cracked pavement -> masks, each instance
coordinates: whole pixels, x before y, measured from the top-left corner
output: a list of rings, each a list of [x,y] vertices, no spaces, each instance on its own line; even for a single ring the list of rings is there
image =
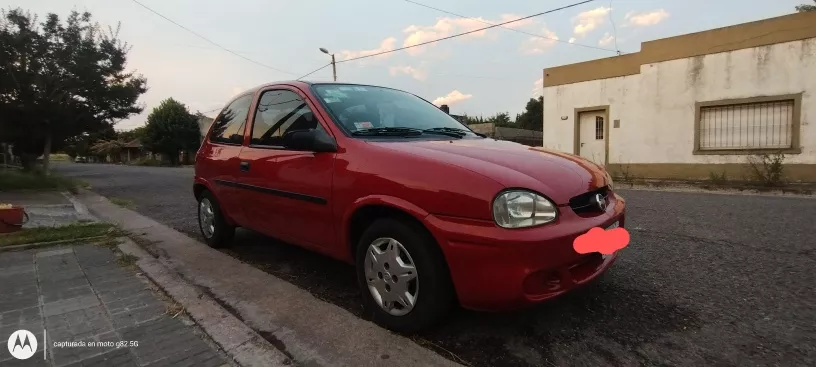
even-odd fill
[[[431,332],[411,336],[414,341],[458,362],[478,366],[645,365],[816,366],[816,292],[812,291],[816,280],[816,242],[811,233],[816,215],[816,199],[811,198],[620,190],[628,203],[627,224],[632,240],[615,265],[598,282],[558,299],[524,311],[491,314],[465,311],[455,312],[445,325]],[[59,173],[87,181],[98,194],[133,201],[136,211],[199,239],[190,168],[140,167],[114,165],[61,163],[55,168]],[[235,247],[223,251],[311,292],[317,297],[362,315],[353,267],[251,232],[240,230]]]

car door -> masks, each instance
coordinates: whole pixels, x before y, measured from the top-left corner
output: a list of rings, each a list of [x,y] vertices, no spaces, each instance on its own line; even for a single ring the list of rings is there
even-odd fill
[[[226,106],[214,121],[209,135],[208,142],[197,156],[196,169],[199,170],[198,175],[210,181],[215,196],[224,212],[239,225],[244,225],[245,221],[242,211],[240,199],[241,194],[234,185],[238,176],[240,165],[239,155],[243,145],[246,123],[252,101],[252,94],[247,94],[238,97]]]
[[[320,250],[333,245],[334,227],[332,223],[331,198],[332,178],[336,154],[289,150],[283,147],[283,137],[285,133],[299,130],[320,129],[330,134],[329,130],[321,123],[309,98],[296,88],[278,86],[261,92],[251,117],[250,144],[241,151],[240,158],[243,170],[239,177],[245,192],[253,192],[251,200],[245,200],[244,213],[254,230],[286,241]]]

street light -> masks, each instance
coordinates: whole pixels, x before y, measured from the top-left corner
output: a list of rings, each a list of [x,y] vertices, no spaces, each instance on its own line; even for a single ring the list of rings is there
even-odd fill
[[[328,50],[324,48],[320,47],[319,50],[324,53],[331,56],[331,62],[333,73],[333,77],[334,81],[337,81],[336,69],[335,56],[334,54],[330,54]]]

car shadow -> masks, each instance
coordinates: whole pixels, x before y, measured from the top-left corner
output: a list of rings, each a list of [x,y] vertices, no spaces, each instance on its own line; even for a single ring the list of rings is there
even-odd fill
[[[558,360],[575,361],[576,356],[564,354],[576,348],[592,348],[583,352],[592,356],[585,360],[585,364],[601,363],[611,365],[634,364],[660,364],[642,353],[634,353],[640,346],[673,332],[700,328],[701,321],[694,312],[662,297],[657,290],[641,283],[636,290],[624,284],[623,277],[614,277],[615,266],[597,281],[556,299],[519,311],[495,313],[478,312],[458,309],[440,326],[430,331],[407,336],[419,344],[432,349],[453,361],[474,366],[547,366]],[[310,292],[318,298],[339,306],[359,317],[364,317],[353,266],[265,236],[251,231],[239,230],[236,234],[235,245],[224,252]],[[669,349],[677,346],[663,345]]]

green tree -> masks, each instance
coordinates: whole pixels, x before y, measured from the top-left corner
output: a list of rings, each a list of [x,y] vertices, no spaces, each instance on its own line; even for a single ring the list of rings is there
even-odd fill
[[[488,118],[485,122],[489,123],[493,123],[495,127],[515,127],[510,117],[508,112],[502,112]]]
[[[532,130],[543,131],[543,97],[540,96],[536,99],[531,98],[527,103],[524,112],[517,116],[515,124],[518,128]]]
[[[160,153],[168,158],[173,165],[178,164],[179,153],[183,151],[190,152],[197,150],[200,144],[200,132],[196,117],[190,113],[185,105],[169,97],[160,103],[158,107],[154,108],[148,117],[145,128],[143,145],[146,149],[155,153]]]
[[[141,126],[131,130],[119,132],[118,135],[121,140],[128,142],[135,140],[139,140],[140,141],[144,140],[146,128],[146,126]]]
[[[110,157],[111,161],[115,162],[119,162],[121,159],[121,153],[124,148],[126,142],[120,139],[112,139],[108,140],[100,140],[95,143],[90,149],[91,152],[99,156],[105,156]]]
[[[816,11],[816,5],[815,5],[802,4],[797,6],[794,8],[798,11],[796,12],[807,12]],[[814,0],[814,3],[816,3],[816,0]]]
[[[30,170],[36,157],[44,155],[44,172],[48,172],[48,154],[62,148],[75,137],[110,128],[115,121],[143,111],[136,103],[138,97],[146,91],[146,79],[125,70],[126,58],[129,47],[118,39],[119,28],[109,28],[104,33],[98,24],[92,23],[90,13],[71,12],[64,24],[56,14],[49,13],[41,24],[36,16],[17,8],[0,12],[0,141],[12,143],[25,168]]]
[[[111,125],[108,125],[101,130],[74,136],[67,138],[64,144],[63,150],[71,157],[74,158],[78,156],[85,156],[85,157],[93,155],[99,156],[90,149],[97,141],[114,139],[116,137],[116,133]]]

